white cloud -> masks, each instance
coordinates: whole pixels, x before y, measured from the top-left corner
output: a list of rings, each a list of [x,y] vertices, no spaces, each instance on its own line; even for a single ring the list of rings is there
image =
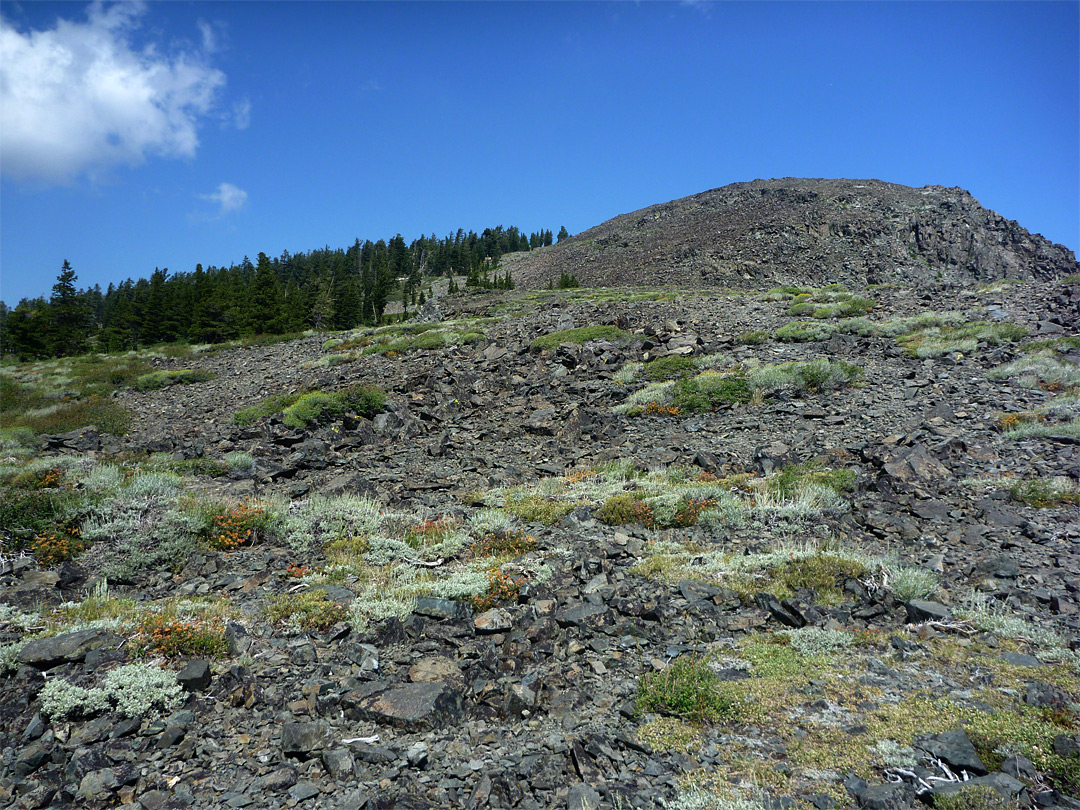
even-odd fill
[[[251,109],[251,102],[246,98],[235,103],[232,108],[231,122],[234,127],[239,130],[247,129],[250,125]]]
[[[217,35],[212,24],[200,19],[197,24],[202,38],[202,46],[204,51],[208,53],[214,52],[217,48]]]
[[[181,51],[166,56],[151,45],[137,50],[130,38],[146,8],[142,3],[92,4],[83,23],[60,19],[51,30],[20,32],[0,18],[0,126],[4,131],[0,150],[0,171],[14,178],[49,183],[64,183],[83,173],[93,177],[116,165],[141,165],[148,156],[193,157],[198,145],[197,122],[212,109],[217,93],[225,85],[225,74],[207,64],[203,53]],[[204,45],[213,39],[203,30]]]
[[[221,182],[214,193],[198,195],[200,199],[213,202],[220,207],[217,213],[219,217],[234,211],[242,209],[246,204],[248,197],[248,192],[230,183]]]

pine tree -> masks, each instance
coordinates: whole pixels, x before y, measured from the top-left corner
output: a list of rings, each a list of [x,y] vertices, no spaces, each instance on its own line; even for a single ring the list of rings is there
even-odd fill
[[[79,354],[87,351],[91,312],[79,295],[75,285],[77,277],[69,262],[65,260],[52,290],[52,295],[50,300],[51,326],[49,330],[49,349],[51,354],[58,356]]]
[[[21,360],[31,360],[49,356],[50,348],[46,341],[50,329],[51,313],[49,304],[41,297],[34,299],[22,299],[16,307],[8,313],[4,320],[4,326],[0,351],[6,356],[14,356]]]
[[[248,330],[256,334],[272,334],[280,331],[282,308],[282,295],[280,285],[269,259],[265,253],[259,252],[257,259],[257,264],[250,294],[250,307],[247,320]]]
[[[559,233],[558,231],[557,240],[560,242],[570,237],[570,235],[565,226],[561,226]]]
[[[311,309],[310,320],[313,327],[317,330],[324,329],[330,325],[334,316],[333,278],[328,274],[324,273],[318,277],[313,301]]]

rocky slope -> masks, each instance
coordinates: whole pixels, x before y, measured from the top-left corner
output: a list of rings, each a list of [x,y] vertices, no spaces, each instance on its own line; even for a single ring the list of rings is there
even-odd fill
[[[461,296],[441,301],[444,317],[486,317],[475,343],[352,357],[327,367],[323,336],[154,363],[213,372],[212,381],[119,395],[136,420],[122,439],[85,431],[50,438],[41,455],[74,465],[115,460],[135,465],[147,450],[181,461],[248,451],[256,462],[250,473],[184,479],[188,494],[232,500],[280,495],[298,509],[317,495],[360,494],[392,510],[475,525],[484,509],[508,504],[505,487],[545,485],[540,504],[558,504],[558,494],[610,461],[699,481],[730,480],[734,498],[760,498],[731,522],[687,526],[601,521],[598,502],[576,505],[550,524],[519,517],[515,525],[536,539],[533,574],[515,596],[476,614],[465,601],[427,596],[399,618],[302,630],[270,618],[273,597],[319,588],[347,611],[364,588],[355,577],[331,583],[296,576],[328,563],[324,548],[299,549],[283,536],[232,551],[196,550],[171,570],[143,571],[109,584],[110,593],[146,606],[173,596],[220,598],[229,604],[225,657],[173,656],[160,663],[181,676],[182,705],[130,719],[107,709],[59,718],[42,713],[42,687],[58,679],[93,688],[128,658],[131,640],[123,630],[98,626],[37,640],[17,616],[83,597],[100,579],[110,551],[103,542],[74,563],[47,570],[25,557],[0,562],[3,640],[19,646],[15,668],[0,677],[0,802],[14,807],[237,808],[399,808],[906,807],[936,801],[970,777],[992,791],[988,806],[1080,807],[1065,768],[1079,765],[1075,652],[1080,641],[1080,507],[1066,500],[1040,509],[1010,495],[1009,481],[1080,480],[1075,398],[1048,410],[1046,435],[1009,439],[1000,428],[1000,413],[1039,413],[1062,388],[990,373],[1024,357],[1020,340],[984,341],[918,358],[883,333],[835,332],[825,340],[787,343],[770,336],[793,319],[776,295],[658,291],[650,294],[586,292]],[[626,363],[708,357],[717,370],[829,358],[862,368],[857,387],[779,393],[692,413],[631,415],[615,410],[646,383],[624,371]],[[963,312],[965,320],[1020,324],[1035,339],[1057,340],[1054,363],[1076,369],[1080,286],[1038,281],[983,289],[919,285],[874,289],[873,323],[890,323],[931,310]],[[837,579],[835,599],[804,585],[779,596],[764,569],[748,582],[703,566],[713,552],[726,552],[725,565],[775,548],[788,555],[807,547],[886,555],[937,580],[921,598],[903,598],[884,567]],[[271,395],[315,388],[330,392],[357,383],[378,384],[389,398],[374,419],[348,414],[306,429],[289,428],[275,415],[238,427],[234,413]],[[708,661],[719,688],[737,696],[721,715],[699,725],[635,703],[645,679],[689,659]],[[740,485],[808,461],[852,476],[839,505],[807,513],[769,511],[764,494],[749,496]],[[1000,253],[974,251],[981,273],[1042,276],[1061,272],[1051,248],[982,212],[1031,253],[1006,267]],[[625,336],[533,349],[533,340],[558,331],[599,325],[621,328]],[[993,631],[961,610],[973,592],[1015,623]],[[981,212],[961,191],[927,190],[933,202]],[[804,230],[827,261],[831,225],[825,221]],[[722,192],[763,199],[765,183]],[[1038,746],[1020,755],[1019,736],[1038,732]],[[729,265],[754,277],[767,253],[751,253],[758,265]],[[692,250],[670,267],[705,266]],[[859,256],[882,255],[867,233]],[[576,256],[581,240],[550,255]]]
[[[512,254],[503,260],[520,287],[545,287],[564,272],[576,276],[584,286],[670,284],[707,287],[743,287],[840,282],[857,285],[902,281],[967,283],[1002,278],[1049,279],[1078,271],[1074,253],[984,208],[964,189],[933,186],[914,188],[872,180],[841,180],[785,178],[734,184],[619,216],[553,246],[526,254]]]

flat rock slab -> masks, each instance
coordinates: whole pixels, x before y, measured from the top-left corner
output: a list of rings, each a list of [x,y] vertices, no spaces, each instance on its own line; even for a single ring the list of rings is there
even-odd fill
[[[322,749],[328,734],[323,723],[319,722],[293,722],[282,725],[282,751],[287,756],[305,759],[314,752]]]
[[[462,688],[464,687],[464,676],[458,664],[450,658],[438,655],[429,655],[423,657],[410,667],[409,674],[410,681],[414,683],[432,683],[443,682]]]
[[[955,771],[965,770],[976,775],[986,775],[989,771],[979,757],[966,732],[961,728],[938,734],[916,739],[916,747],[944,761]]]
[[[490,634],[504,632],[513,629],[513,621],[511,616],[508,611],[498,608],[493,608],[478,615],[474,620],[474,626],[478,634]]]
[[[429,730],[460,722],[464,712],[462,694],[446,682],[431,682],[394,685],[383,683],[380,688],[373,689],[368,685],[369,694],[354,701],[350,713],[361,719],[384,723],[409,730]]]
[[[415,601],[414,611],[416,614],[442,620],[458,621],[470,618],[472,614],[471,606],[464,602],[433,597],[418,597]]]
[[[932,480],[945,477],[949,474],[948,468],[927,452],[926,448],[921,445],[917,444],[908,449],[903,449],[891,455],[883,466],[884,472],[894,479],[904,482],[923,481]]]
[[[52,668],[63,664],[82,661],[89,652],[104,648],[118,648],[123,641],[120,636],[102,629],[88,629],[32,641],[23,646],[18,655],[19,662],[43,670]]]
[[[556,618],[558,623],[561,627],[575,627],[582,624],[592,617],[605,613],[607,609],[605,606],[586,602],[577,604],[566,608],[558,613]]]
[[[947,622],[952,618],[951,611],[945,606],[936,602],[924,600],[912,600],[906,604],[908,621],[914,623],[929,621]]]

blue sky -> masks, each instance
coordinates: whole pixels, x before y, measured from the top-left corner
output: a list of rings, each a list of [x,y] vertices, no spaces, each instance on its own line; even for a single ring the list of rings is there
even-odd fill
[[[284,3],[22,3],[0,2],[0,297],[11,306],[25,296],[47,295],[64,259],[70,260],[83,286],[207,266],[364,240],[506,226],[579,232],[612,216],[733,182],[784,176],[874,178],[903,184],[961,186],[998,213],[1077,251],[1080,242],[1080,3]]]

